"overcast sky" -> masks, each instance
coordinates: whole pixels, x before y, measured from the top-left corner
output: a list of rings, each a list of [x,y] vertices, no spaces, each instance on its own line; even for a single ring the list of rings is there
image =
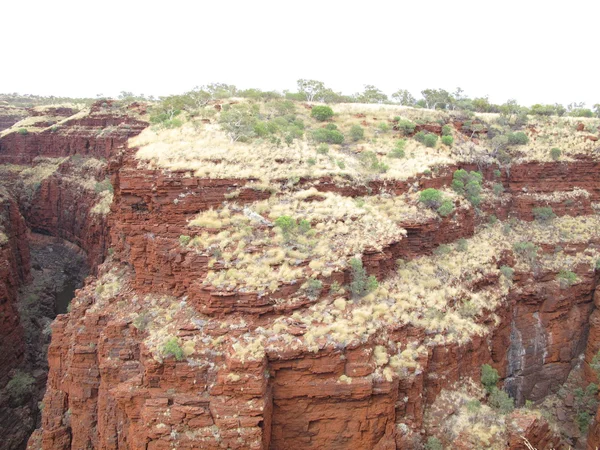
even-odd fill
[[[212,81],[226,82],[242,88],[295,89],[297,78],[318,79],[337,91],[349,94],[361,91],[365,84],[372,84],[389,94],[402,87],[417,96],[424,88],[442,88],[452,91],[459,85],[471,97],[488,95],[493,103],[515,98],[522,104],[585,101],[588,106],[600,102],[598,31],[600,0],[547,1],[527,0],[479,1],[405,1],[286,1],[246,0],[146,1],[129,0],[93,2],[60,0],[3,1],[0,7],[0,40],[2,48],[0,71],[0,91],[48,95],[77,96],[116,95],[122,90],[157,95],[175,94]]]

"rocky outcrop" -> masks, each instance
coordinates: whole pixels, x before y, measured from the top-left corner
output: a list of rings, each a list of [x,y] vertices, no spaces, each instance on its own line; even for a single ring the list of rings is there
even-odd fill
[[[18,209],[16,202],[7,195],[0,192],[0,388],[4,387],[9,378],[12,369],[18,366],[24,356],[24,346],[23,331],[19,319],[17,308],[18,287],[29,278],[29,249],[27,239],[27,229],[25,222]]]
[[[77,242],[91,254],[93,264],[100,261],[108,239],[115,254],[77,295],[71,314],[56,318],[49,354],[50,370],[41,430],[30,440],[30,448],[60,449],[79,448],[184,449],[189,448],[276,449],[297,447],[310,449],[363,448],[375,449],[414,448],[406,435],[420,436],[424,413],[444,387],[467,378],[478,380],[481,364],[490,363],[500,371],[506,388],[521,404],[527,399],[540,399],[560,386],[587,344],[590,355],[599,343],[586,340],[597,333],[592,301],[598,277],[587,266],[576,267],[579,283],[561,288],[553,270],[535,270],[533,276],[518,272],[508,301],[492,315],[485,315],[481,320],[492,329],[488,336],[474,336],[470,342],[425,345],[416,365],[401,376],[384,374],[376,357],[377,347],[397,349],[408,342],[425,343],[425,331],[411,326],[390,327],[355,345],[306,349],[293,340],[285,351],[260,344],[265,350],[241,356],[231,348],[257,331],[289,311],[249,293],[218,294],[204,288],[201,281],[207,271],[207,258],[180,246],[178,237],[189,232],[187,221],[200,211],[219,206],[233,191],[240,205],[268,197],[272,194],[253,187],[252,180],[206,180],[183,173],[138,168],[132,150],[122,149],[120,138],[110,141],[83,136],[66,146],[50,138],[47,148],[16,135],[4,143],[20,152],[18,157],[4,154],[5,161],[28,161],[41,154],[66,156],[75,152],[111,158],[108,168],[116,194],[107,225],[89,217],[90,203],[68,190],[58,174],[42,184],[29,220],[33,227]],[[499,217],[532,220],[535,206],[552,204],[557,214],[589,214],[600,197],[597,162],[582,160],[577,162],[515,166],[497,178],[490,169],[485,174],[487,180],[502,179],[509,201],[491,204]],[[453,218],[401,224],[407,229],[407,237],[379,252],[365,252],[363,260],[368,272],[382,279],[395,268],[396,258],[411,259],[430,253],[442,244],[473,235],[478,217],[468,208]],[[506,448],[523,448],[522,435],[539,449],[556,447],[558,440],[543,420],[514,415]],[[194,340],[186,361],[162,354],[155,337],[144,332],[144,320],[162,320],[152,308],[162,301],[170,305],[161,308],[173,337]],[[453,167],[428,178],[398,182],[393,187],[379,181],[368,187],[372,193],[387,188],[398,194],[415,188],[438,187],[451,182]],[[316,189],[354,196],[368,192],[322,180],[315,183]],[[558,192],[573,192],[578,187],[591,193],[570,202],[535,196]],[[291,335],[300,338],[305,333],[306,324],[295,321]],[[113,126],[83,118],[72,126]],[[283,285],[276,295],[284,296],[296,288]],[[334,274],[335,281],[348,282],[348,273]],[[482,280],[490,285],[499,283],[498,277]],[[573,246],[570,250],[574,255],[584,249]],[[587,242],[583,246],[598,247],[598,242]]]

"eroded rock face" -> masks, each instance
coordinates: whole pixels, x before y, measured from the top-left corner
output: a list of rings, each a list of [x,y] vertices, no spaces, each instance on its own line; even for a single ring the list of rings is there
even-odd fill
[[[17,366],[24,356],[24,346],[23,331],[19,321],[17,307],[18,287],[29,278],[29,249],[27,241],[27,228],[16,203],[13,199],[0,193],[0,253],[0,388],[4,386],[8,380],[10,371]]]
[[[214,342],[250,333],[278,315],[290,313],[269,300],[248,294],[216,295],[202,286],[208,258],[180,247],[178,239],[186,230],[186,222],[196,213],[218,205],[234,190],[240,205],[265,198],[271,194],[252,188],[247,180],[206,180],[180,173],[138,169],[131,149],[115,154],[121,143],[81,136],[67,145],[64,136],[47,141],[48,146],[16,137],[9,143],[19,156],[4,155],[6,161],[28,161],[41,154],[66,155],[78,152],[111,158],[107,172],[112,178],[116,195],[107,224],[88,215],[92,205],[65,189],[59,174],[44,182],[31,210],[31,226],[77,241],[89,252],[91,263],[100,261],[108,240],[115,254],[77,295],[72,312],[55,320],[48,357],[50,366],[42,427],[30,440],[30,448],[52,449],[91,448],[167,449],[218,448],[246,449],[321,448],[409,449],[417,445],[406,436],[420,434],[424,413],[444,387],[467,378],[479,380],[481,364],[490,363],[500,371],[506,387],[521,404],[526,399],[541,399],[565,381],[578,355],[587,347],[589,357],[600,344],[586,338],[597,334],[593,300],[597,279],[586,267],[577,268],[579,283],[560,289],[555,271],[539,271],[532,276],[517,272],[514,283],[523,289],[497,311],[498,323],[491,316],[483,319],[492,331],[488,336],[475,336],[470,342],[430,345],[418,358],[419,370],[408,370],[403,377],[382,375],[375,353],[378,346],[400,346],[408,341],[424,342],[424,331],[408,326],[393,327],[357,346],[309,350],[291,345],[285,352],[271,350],[243,359],[232,350],[223,354],[213,351]],[[545,193],[585,188],[591,195],[572,203],[558,202],[557,215],[592,213],[591,202],[600,199],[599,165],[591,160],[569,163],[516,166],[501,176],[510,199],[497,207],[498,216],[531,220],[536,201],[523,191]],[[405,224],[407,238],[378,252],[365,252],[363,259],[367,271],[381,279],[394,269],[398,258],[411,259],[431,252],[440,245],[473,235],[478,218],[469,209],[454,219]],[[199,338],[193,363],[157,357],[143,327],[144,314],[165,295],[178,296],[190,313],[171,330],[174,336]],[[515,414],[505,448],[524,448],[520,433],[539,449],[557,447],[558,441],[545,422]],[[321,180],[316,189],[364,196],[360,189],[335,187],[329,180]],[[419,187],[438,187],[451,181],[452,169],[422,182]],[[222,328],[209,320],[216,316],[241,319],[234,329]],[[386,187],[397,193],[408,191],[413,180]],[[327,289],[333,281],[348,282],[348,273],[340,273],[325,282]],[[81,119],[81,126],[96,126],[98,122]],[[277,294],[290,294],[295,287],[285,286]],[[303,335],[303,323],[296,323],[295,334]],[[138,312],[139,324],[124,313]],[[497,279],[484,279],[483,284],[499,283]]]

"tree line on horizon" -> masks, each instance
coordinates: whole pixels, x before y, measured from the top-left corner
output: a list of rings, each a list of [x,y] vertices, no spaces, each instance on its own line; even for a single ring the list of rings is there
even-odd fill
[[[600,103],[594,104],[591,108],[587,108],[585,102],[573,102],[566,106],[559,103],[549,104],[535,104],[529,107],[519,105],[515,99],[511,99],[501,104],[492,104],[487,96],[470,98],[460,86],[451,92],[441,88],[422,89],[420,98],[415,97],[411,92],[405,89],[399,89],[389,96],[374,85],[365,85],[363,91],[350,95],[336,92],[321,81],[308,79],[298,79],[296,92],[285,90],[281,92],[273,90],[267,91],[255,88],[239,89],[234,85],[223,83],[212,83],[197,87],[182,94],[157,97],[125,91],[121,92],[116,99],[125,103],[137,101],[161,102],[179,110],[202,107],[213,101],[236,97],[265,101],[283,99],[331,104],[345,103],[391,104],[428,109],[466,111],[485,113],[499,113],[512,115],[527,114],[546,116],[600,117]],[[24,95],[14,93],[0,95],[0,104],[24,107],[62,103],[89,103],[108,98],[99,93],[95,98],[76,98],[53,96]]]

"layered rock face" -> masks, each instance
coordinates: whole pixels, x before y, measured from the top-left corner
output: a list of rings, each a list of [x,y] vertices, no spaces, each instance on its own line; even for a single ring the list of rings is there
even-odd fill
[[[11,370],[18,366],[24,355],[24,346],[23,331],[19,321],[17,309],[18,287],[29,278],[29,250],[27,238],[27,227],[15,201],[10,198],[5,191],[0,191],[0,349],[0,388],[6,385]]]
[[[387,328],[363,341],[335,347],[320,344],[308,351],[306,344],[307,325],[299,321],[286,322],[291,338],[284,348],[248,338],[284,315],[309,305],[310,301],[288,309],[271,299],[249,294],[212,292],[201,283],[208,270],[206,257],[180,245],[179,236],[190,233],[186,222],[199,212],[218,207],[232,191],[239,191],[237,202],[247,205],[270,195],[249,186],[248,180],[207,180],[178,173],[136,169],[131,150],[110,167],[116,196],[109,219],[112,260],[103,266],[97,278],[79,292],[70,314],[56,319],[49,355],[50,371],[42,427],[30,440],[30,448],[126,448],[137,449],[196,448],[370,448],[375,449],[414,448],[425,412],[445,386],[469,378],[478,380],[481,364],[495,365],[517,402],[541,399],[564,381],[586,345],[590,320],[597,277],[585,263],[575,268],[579,282],[562,288],[556,281],[558,270],[542,269],[515,273],[513,290],[502,307],[480,319],[492,330],[486,335],[472,337],[471,341],[422,345],[428,337],[421,328],[403,324]],[[558,215],[591,214],[591,201],[597,201],[600,185],[594,179],[595,163],[583,162],[512,168],[510,174],[502,174],[508,201],[488,207],[504,215],[531,221],[533,207],[540,204],[530,193],[571,192],[585,183],[588,196],[575,193],[573,202],[548,198]],[[430,253],[441,245],[473,236],[477,219],[469,209],[449,219],[403,224],[408,232],[406,238],[380,252],[365,252],[362,257],[369,272],[384,280],[400,257],[407,260]],[[559,441],[542,420],[515,415],[513,427],[498,445],[502,448],[526,448],[522,436],[539,448],[557,448]],[[408,349],[407,343],[414,343],[415,365],[408,365],[403,375],[381,371],[387,362],[382,349]],[[179,360],[157,349],[168,336],[179,338],[187,360]],[[569,244],[567,238],[564,251],[575,256],[587,248],[598,248],[599,239]],[[351,274],[345,272],[324,280],[324,292],[336,281],[348,284]],[[474,290],[502,283],[496,274],[478,281]],[[454,167],[449,172],[423,184],[431,187],[449,183]],[[158,337],[145,329],[161,322],[169,332]],[[271,298],[292,293],[298,287],[281,287]],[[315,186],[325,192],[333,190],[326,179]],[[509,253],[497,261],[498,268],[515,257]],[[408,184],[397,185],[397,194],[408,189]],[[540,250],[551,255],[553,245]]]
[[[38,421],[38,402],[43,395],[47,372],[46,353],[49,338],[47,325],[56,315],[57,302],[66,302],[70,286],[77,283],[88,266],[95,269],[103,260],[107,250],[106,239],[108,235],[106,216],[112,200],[112,191],[106,171],[106,163],[100,155],[107,155],[144,127],[146,122],[123,123],[133,118],[128,114],[116,114],[106,105],[97,104],[82,116],[84,120],[66,120],[77,112],[68,108],[50,108],[42,118],[45,122],[39,122],[26,133],[6,133],[0,139],[0,282],[0,361],[0,437],[5,449],[21,449]],[[41,249],[32,259],[35,264],[30,276],[30,246]],[[45,234],[56,238],[32,237],[31,232]],[[76,151],[87,155],[71,157]],[[33,116],[39,113],[28,111]]]
[[[427,438],[438,432],[447,448],[518,448],[526,448],[523,438],[539,449],[562,448],[560,438],[541,417],[522,408],[488,425],[502,430],[492,436],[476,436],[469,430],[443,430],[463,405],[456,403],[454,412],[430,421],[434,404],[451,387],[479,379],[482,364],[491,364],[499,371],[504,387],[521,406],[526,400],[537,401],[558,390],[584,351],[587,379],[593,380],[592,360],[600,347],[600,321],[594,305],[597,274],[592,261],[600,247],[600,234],[581,232],[587,215],[594,225],[594,206],[600,199],[599,162],[583,157],[569,162],[515,165],[496,174],[490,167],[482,172],[487,183],[503,182],[505,193],[485,199],[480,209],[501,219],[533,220],[535,207],[551,205],[556,216],[584,217],[578,222],[568,222],[555,236],[536,224],[540,236],[527,235],[537,243],[536,255],[568,265],[577,281],[560,283],[561,265],[525,263],[512,245],[526,226],[505,233],[510,244],[489,255],[485,268],[454,276],[452,262],[435,265],[448,251],[461,252],[459,245],[480,245],[498,238],[492,222],[461,199],[452,200],[456,211],[444,218],[435,215],[400,215],[397,224],[406,234],[343,256],[360,258],[367,274],[380,280],[382,302],[373,302],[373,294],[352,297],[347,290],[357,275],[347,266],[312,278],[305,275],[292,282],[280,282],[270,290],[220,289],[205,281],[211,272],[220,272],[227,281],[237,274],[228,268],[225,248],[214,248],[217,257],[186,243],[218,237],[223,243],[239,230],[190,226],[190,219],[230,202],[252,221],[267,219],[251,207],[276,195],[251,179],[203,178],[190,171],[142,167],[126,142],[147,124],[136,115],[145,108],[137,104],[125,111],[100,102],[84,114],[62,109],[52,111],[53,120],[40,119],[37,132],[9,134],[0,139],[0,163],[11,165],[4,179],[20,206],[22,218],[14,201],[7,200],[6,243],[0,246],[1,293],[5,293],[2,339],[15,350],[4,354],[3,367],[16,368],[24,355],[14,301],[18,287],[27,277],[26,228],[70,241],[83,249],[94,274],[77,293],[69,314],[59,315],[52,326],[52,341],[48,351],[49,372],[41,426],[29,440],[30,449],[289,449],[419,449]],[[406,180],[374,180],[357,186],[328,177],[297,179],[294,194],[306,191],[306,205],[318,205],[328,192],[360,204],[361,197],[401,195],[450,185],[455,169],[477,170],[475,165],[452,166]],[[388,280],[421,260],[427,289],[435,289],[435,277],[457,292],[441,310],[421,286]],[[422,307],[393,317],[395,303],[386,297],[387,291],[408,292]],[[473,310],[476,299],[463,298],[459,285],[490,304]],[[599,444],[597,421],[590,429],[589,449]],[[249,240],[247,254],[259,252],[262,244]],[[312,280],[319,289],[309,294],[304,285]],[[45,167],[41,176],[33,177],[28,169]],[[376,243],[379,237],[373,233],[360,237]],[[314,269],[310,261],[300,261],[298,267]],[[278,180],[282,192],[290,180]],[[490,292],[503,293],[498,303]],[[498,271],[514,266],[514,273]]]

